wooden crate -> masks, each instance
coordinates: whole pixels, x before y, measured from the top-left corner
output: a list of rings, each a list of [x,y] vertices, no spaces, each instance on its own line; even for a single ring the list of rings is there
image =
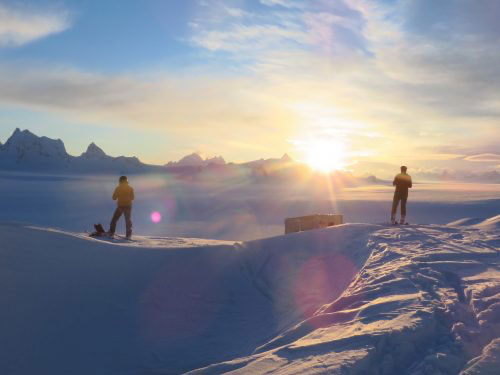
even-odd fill
[[[314,229],[322,228],[336,225],[343,224],[343,215],[335,214],[313,214],[315,215],[310,215],[285,219],[285,234],[297,232]]]

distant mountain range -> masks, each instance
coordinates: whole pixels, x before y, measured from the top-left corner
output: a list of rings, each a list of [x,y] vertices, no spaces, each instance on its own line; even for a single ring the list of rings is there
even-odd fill
[[[220,156],[204,159],[198,153],[193,153],[182,158],[176,162],[170,162],[164,165],[152,165],[141,162],[137,157],[128,157],[124,156],[114,157],[108,155],[94,143],[90,144],[85,152],[78,156],[73,156],[67,153],[63,142],[59,139],[52,139],[44,136],[40,137],[27,130],[21,130],[17,128],[5,143],[0,145],[0,170],[9,171],[19,171],[64,174],[125,174],[164,173],[189,176],[189,178],[201,178],[215,181],[232,178],[241,178],[249,182],[278,182],[293,183],[307,178],[310,183],[314,183],[314,178],[323,178],[304,164],[295,161],[286,154],[279,158],[261,159],[240,164],[228,163]],[[343,186],[355,186],[361,184],[370,184],[382,182],[373,176],[362,178],[356,177],[346,172],[336,172],[331,175],[336,181],[341,180]]]
[[[113,157],[106,155],[104,151],[93,143],[89,145],[86,151],[79,156],[68,155],[63,142],[59,139],[55,140],[43,136],[39,137],[28,130],[21,131],[18,127],[4,145],[0,145],[0,169],[4,170],[50,172],[81,173],[101,173],[105,172],[126,173],[137,173],[161,170],[161,167],[144,164],[137,157]]]
[[[267,167],[275,166],[278,164],[290,166],[294,161],[286,154],[280,159],[262,159],[241,164],[227,163],[222,156],[203,159],[197,152],[188,155],[175,162],[169,162],[163,166],[143,163],[136,157],[128,157],[124,156],[114,157],[108,155],[93,142],[88,147],[86,151],[79,156],[74,156],[67,153],[63,141],[59,139],[53,139],[43,136],[38,136],[29,131],[16,128],[4,145],[0,144],[0,170],[30,171],[41,172],[86,173],[118,173],[129,174],[163,172],[171,172],[175,173],[194,172],[204,169],[223,168],[229,170],[236,168],[242,168],[258,172],[264,172]]]
[[[207,166],[211,164],[218,165],[225,165],[226,163],[223,157],[221,156],[210,158],[203,159],[198,153],[193,153],[182,158],[177,162],[169,162],[164,166],[169,167],[177,167],[194,166],[198,167],[199,166]]]

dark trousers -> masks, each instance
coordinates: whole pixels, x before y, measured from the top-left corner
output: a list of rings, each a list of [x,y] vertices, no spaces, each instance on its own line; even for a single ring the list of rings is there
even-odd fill
[[[394,195],[391,214],[391,217],[395,217],[399,203],[400,201],[401,203],[401,216],[406,216],[406,205],[408,196],[407,192],[405,195],[405,193],[395,192]]]
[[[118,221],[122,214],[124,214],[126,223],[126,236],[131,236],[132,232],[132,228],[131,213],[132,207],[130,206],[124,206],[122,207],[118,206],[115,211],[112,218],[110,225],[109,233],[110,233],[114,234],[116,229],[116,225]]]

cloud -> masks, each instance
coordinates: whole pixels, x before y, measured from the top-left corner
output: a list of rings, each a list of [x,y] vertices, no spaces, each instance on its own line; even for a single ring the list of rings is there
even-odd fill
[[[472,2],[443,0],[439,5],[431,1],[407,1],[380,3],[355,0],[351,0],[351,4],[363,14],[366,24],[363,33],[375,57],[374,63],[387,82],[392,82],[396,88],[404,90],[408,98],[437,112],[448,116],[467,117],[494,117],[500,115],[500,81],[497,77],[500,73],[500,28],[493,14],[500,6],[497,1]]]
[[[419,169],[412,173],[413,179],[419,181],[458,181],[465,182],[500,183],[500,173],[494,170],[484,171],[479,171],[461,170],[442,168],[436,168],[432,169]]]
[[[209,77],[192,74],[170,74],[166,72],[156,72],[152,74],[97,74],[74,69],[50,66],[33,67],[0,65],[0,103],[26,108],[55,112],[73,121],[112,124],[118,127],[155,130],[165,135],[173,144],[190,145],[194,148],[204,145],[204,151],[214,155],[224,149],[229,157],[237,160],[254,157],[258,150],[258,155],[269,156],[276,149],[286,150],[288,133],[294,130],[294,117],[272,95],[251,78]],[[259,144],[243,150],[240,145],[258,135]],[[283,139],[277,138],[275,134],[283,134]]]
[[[284,40],[299,42],[304,42],[306,39],[306,34],[299,30],[295,29],[287,29],[274,25],[237,25],[232,26],[229,30],[212,30],[193,37],[192,42],[196,45],[212,51],[216,51],[221,50],[235,52],[241,51],[246,52],[250,49],[257,51],[273,46],[277,46]]]
[[[361,14],[347,5],[342,0],[331,3],[320,0],[314,0],[309,2],[285,0],[264,0],[260,2],[269,7],[264,11],[236,9],[233,5],[230,9],[223,0],[214,2],[210,8],[192,21],[193,25],[191,43],[199,47],[205,48],[211,51],[225,51],[234,53],[234,58],[244,60],[250,57],[255,61],[265,60],[268,52],[275,51],[299,51],[311,49],[322,50],[331,53],[338,50],[342,52],[358,50],[367,52],[359,31],[362,21]],[[238,20],[233,19],[237,15]]]
[[[500,160],[500,155],[491,153],[487,153],[485,154],[473,155],[465,157],[464,161],[465,160],[475,162],[499,162]]]
[[[63,31],[70,26],[70,20],[67,12],[59,10],[53,9],[42,10],[23,7],[9,7],[0,3],[0,47],[16,47],[40,39],[49,35]]]
[[[300,1],[294,0],[260,0],[260,2],[264,5],[272,7],[276,6],[280,6],[288,8],[297,8],[299,9],[304,8],[304,3]]]

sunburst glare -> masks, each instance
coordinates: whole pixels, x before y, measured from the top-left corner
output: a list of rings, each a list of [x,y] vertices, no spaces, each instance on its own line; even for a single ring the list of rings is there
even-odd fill
[[[346,144],[335,140],[314,140],[304,143],[302,147],[304,154],[304,161],[312,168],[323,173],[329,173],[336,170],[343,170],[347,165],[347,149]]]

